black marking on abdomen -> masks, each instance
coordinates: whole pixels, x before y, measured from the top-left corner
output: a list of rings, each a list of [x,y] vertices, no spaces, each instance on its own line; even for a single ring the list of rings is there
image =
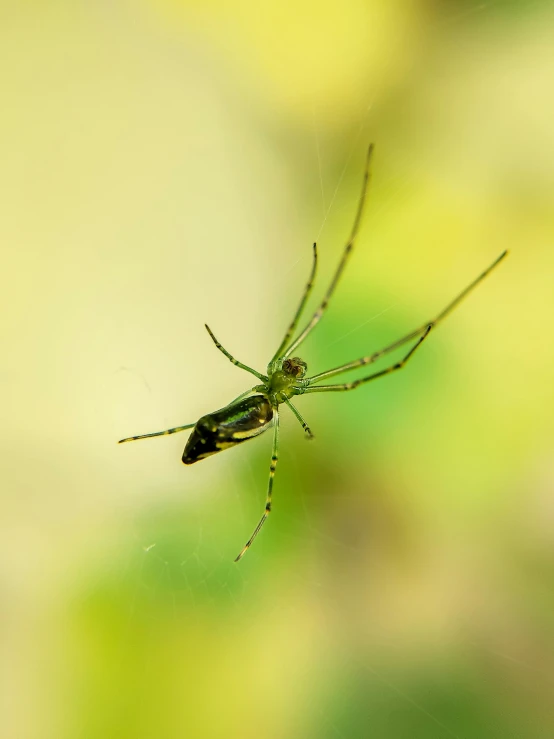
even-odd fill
[[[267,398],[262,395],[255,395],[202,417],[198,421],[191,434],[185,447],[182,458],[183,463],[189,465],[259,435],[268,429],[273,417],[273,410]]]

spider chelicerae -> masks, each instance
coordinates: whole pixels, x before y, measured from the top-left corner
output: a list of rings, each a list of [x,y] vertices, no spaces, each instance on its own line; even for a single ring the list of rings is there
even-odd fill
[[[207,325],[206,329],[218,349],[235,365],[257,377],[260,383],[240,395],[223,408],[203,416],[197,422],[157,432],[122,439],[119,443],[171,434],[193,428],[184,450],[182,461],[188,465],[262,434],[273,425],[273,442],[264,512],[248,541],[235,559],[235,563],[242,558],[260,531],[272,509],[272,489],[278,458],[279,424],[279,405],[286,404],[302,426],[307,438],[314,438],[311,430],[291,400],[295,396],[308,393],[349,391],[404,367],[434,327],[452,311],[468,293],[490,273],[509,252],[505,251],[435,317],[384,348],[340,366],[306,377],[307,365],[303,359],[292,355],[321,320],[353,250],[364,210],[373,145],[369,146],[367,154],[362,188],[354,223],[340,262],[320,305],[301,331],[294,337],[308,298],[314,285],[317,265],[317,246],[313,243],[313,262],[310,276],[295,314],[278,348],[267,366],[267,374],[263,374],[237,360],[221,345]],[[324,380],[375,362],[400,347],[414,341],[403,358],[387,367],[349,382],[337,384],[319,384]]]

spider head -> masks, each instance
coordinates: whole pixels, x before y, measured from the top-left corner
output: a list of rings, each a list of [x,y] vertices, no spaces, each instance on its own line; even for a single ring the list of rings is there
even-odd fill
[[[307,369],[307,363],[298,357],[291,357],[293,358],[288,358],[283,361],[281,370],[286,375],[295,380],[301,379],[305,376]]]
[[[290,358],[280,358],[272,362],[268,367],[268,382],[264,386],[264,393],[273,399],[277,404],[284,402],[298,393],[298,383],[305,383],[303,378],[307,370],[307,364],[301,359],[297,357]]]

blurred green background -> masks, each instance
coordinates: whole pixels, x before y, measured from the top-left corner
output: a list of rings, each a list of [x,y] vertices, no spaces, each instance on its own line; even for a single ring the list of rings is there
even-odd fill
[[[341,3],[172,0],[54,1],[3,3],[0,10],[0,179],[2,440],[0,734],[7,739],[172,739],[177,737],[443,739],[543,739],[554,736],[554,463],[553,455],[554,6],[552,2],[432,0],[346,0]],[[253,382],[217,352],[202,326],[206,321],[231,353],[262,371],[285,331],[310,269],[312,241],[318,238],[321,270],[313,306],[335,269],[354,215],[368,142],[376,142],[369,205],[356,251],[324,320],[302,349],[312,373],[369,353],[430,318],[507,247],[511,257],[431,336],[407,370],[348,394],[308,395],[297,402],[317,437],[307,444],[295,419],[284,409],[273,516],[243,562],[232,563],[263,510],[272,434],[187,469],[180,462],[186,434],[117,447],[117,439],[189,422],[229,401]]]

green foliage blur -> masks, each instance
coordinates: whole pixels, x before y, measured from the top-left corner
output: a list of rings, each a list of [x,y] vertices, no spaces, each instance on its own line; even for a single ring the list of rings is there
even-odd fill
[[[554,232],[554,6],[551,2],[423,0],[300,1],[147,0],[82,3],[56,0],[5,6],[0,27],[2,114],[0,118],[2,286],[0,377],[3,394],[0,527],[4,555],[0,560],[2,705],[0,735],[6,739],[220,739],[335,739],[543,739],[554,736],[552,701],[554,686],[553,236]],[[284,409],[272,517],[240,565],[232,563],[263,511],[271,445],[271,433],[186,469],[180,460],[187,433],[118,446],[117,439],[192,422],[255,383],[217,352],[202,326],[206,321],[233,355],[263,372],[291,318],[310,270],[312,242],[317,238],[321,266],[310,308],[315,308],[339,260],[357,207],[366,145],[376,142],[368,207],[355,252],[324,319],[300,351],[313,374],[377,350],[433,316],[507,247],[511,256],[431,335],[406,369],[351,393],[314,394],[297,400],[317,439],[307,444],[297,421]]]

